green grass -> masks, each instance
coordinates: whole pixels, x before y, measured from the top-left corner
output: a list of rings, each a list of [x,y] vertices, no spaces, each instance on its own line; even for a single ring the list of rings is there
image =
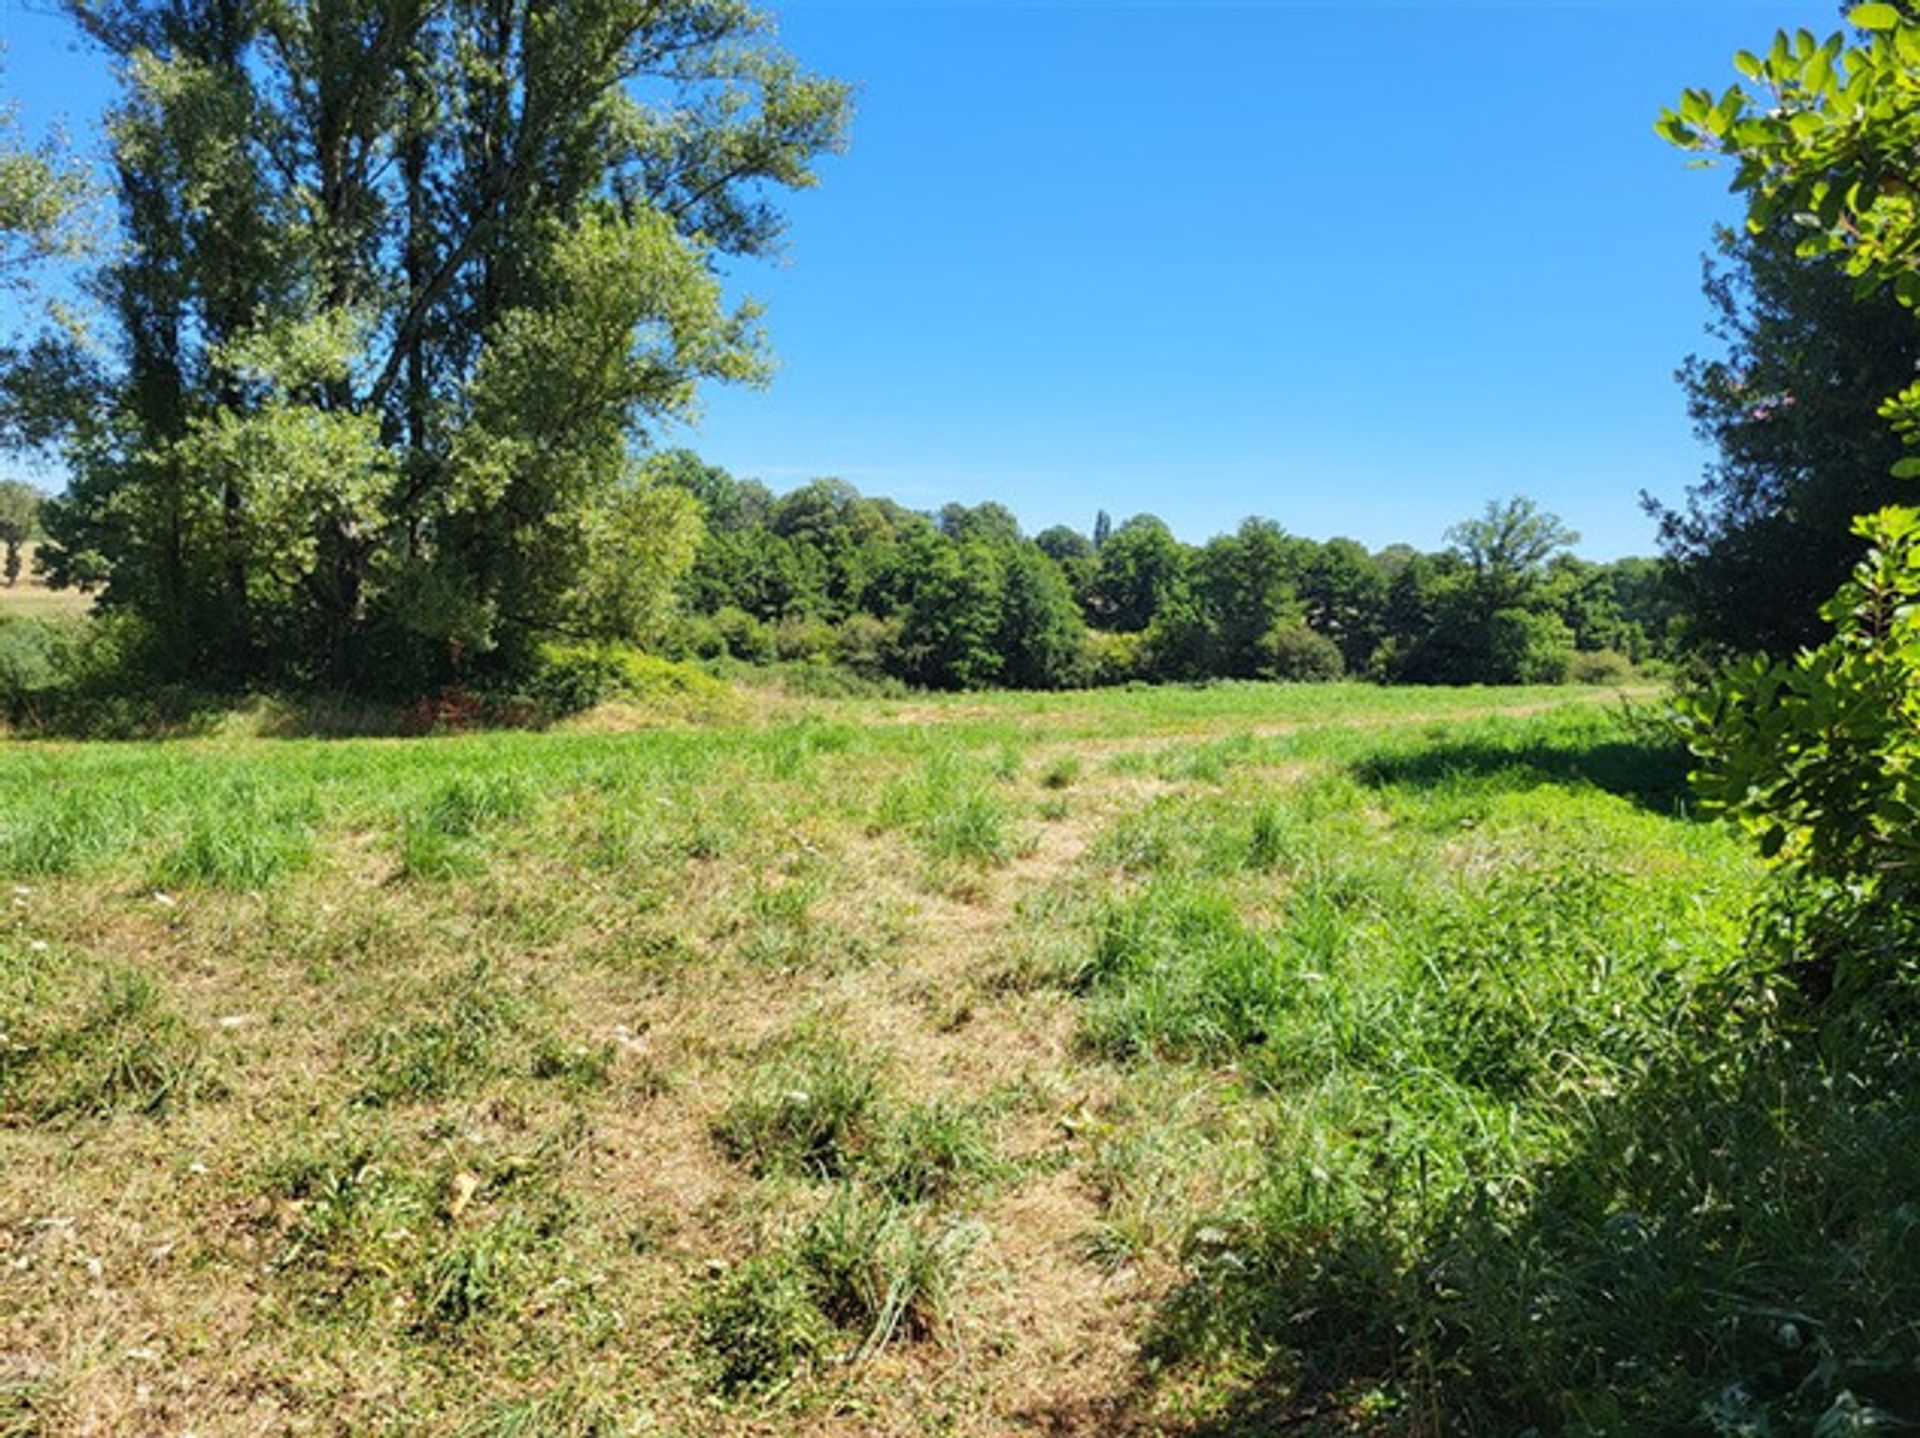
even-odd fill
[[[1682,754],[1596,693],[1234,686],[1078,695],[759,700],[723,723],[413,740],[258,739],[237,725],[171,744],[0,743],[0,1241],[9,1272],[0,1428],[270,1429],[249,1395],[293,1393],[340,1431],[453,1433],[1121,1431],[1179,1434],[1853,1432],[1874,1412],[1919,1419],[1918,1072],[1898,1002],[1869,1034],[1809,1008],[1749,942],[1762,878],[1739,837],[1688,815]]]

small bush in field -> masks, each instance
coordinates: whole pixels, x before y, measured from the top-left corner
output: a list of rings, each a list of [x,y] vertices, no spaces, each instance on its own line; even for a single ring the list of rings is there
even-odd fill
[[[1616,685],[1632,681],[1635,673],[1633,662],[1625,655],[1613,650],[1577,651],[1568,663],[1567,676],[1572,683],[1595,685]]]
[[[1345,663],[1339,646],[1301,621],[1277,626],[1263,641],[1264,667],[1273,678],[1287,682],[1306,683],[1330,682],[1344,676]]]

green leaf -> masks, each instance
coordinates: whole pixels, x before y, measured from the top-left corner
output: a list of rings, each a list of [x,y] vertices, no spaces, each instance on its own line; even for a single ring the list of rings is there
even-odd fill
[[[1893,30],[1900,24],[1900,13],[1896,5],[1885,3],[1867,3],[1855,7],[1848,15],[1848,22],[1861,29],[1878,32]]]
[[[1892,466],[1891,473],[1894,477],[1904,479],[1920,478],[1920,456],[1904,458],[1898,461]]]

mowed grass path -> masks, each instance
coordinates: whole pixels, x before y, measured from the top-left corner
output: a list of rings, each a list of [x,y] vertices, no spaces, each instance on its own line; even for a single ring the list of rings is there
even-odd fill
[[[713,726],[394,741],[198,741],[156,745],[0,744],[0,1433],[419,1434],[1207,1432],[1405,1427],[1401,1354],[1357,1356],[1348,1382],[1272,1364],[1259,1318],[1216,1303],[1232,1332],[1193,1318],[1191,1295],[1261,1245],[1321,1244],[1361,1223],[1411,1245],[1451,1195],[1550,1165],[1579,1113],[1661,1053],[1678,994],[1732,962],[1757,880],[1737,838],[1680,813],[1680,764],[1597,693],[1250,687],[805,705]]]

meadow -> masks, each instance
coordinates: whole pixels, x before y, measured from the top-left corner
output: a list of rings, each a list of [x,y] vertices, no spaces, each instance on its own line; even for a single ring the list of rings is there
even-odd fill
[[[83,617],[91,607],[91,598],[74,590],[50,589],[34,571],[35,545],[29,544],[24,547],[21,575],[11,587],[0,583],[0,620],[11,618],[35,620],[70,621]]]
[[[1689,817],[1681,754],[1648,692],[1244,686],[836,702],[755,696],[664,725],[603,711],[556,732],[320,741],[229,733],[163,743],[0,742],[0,1433],[855,1434],[1680,1431],[1718,1402],[1729,1416],[1873,1368],[1872,1315],[1904,1342],[1914,1308],[1874,1246],[1913,1241],[1888,1215],[1914,1125],[1897,1111],[1861,1118],[1795,1067],[1777,1009],[1742,968],[1761,871],[1739,835]],[[1817,1173],[1845,1167],[1858,1216]]]

